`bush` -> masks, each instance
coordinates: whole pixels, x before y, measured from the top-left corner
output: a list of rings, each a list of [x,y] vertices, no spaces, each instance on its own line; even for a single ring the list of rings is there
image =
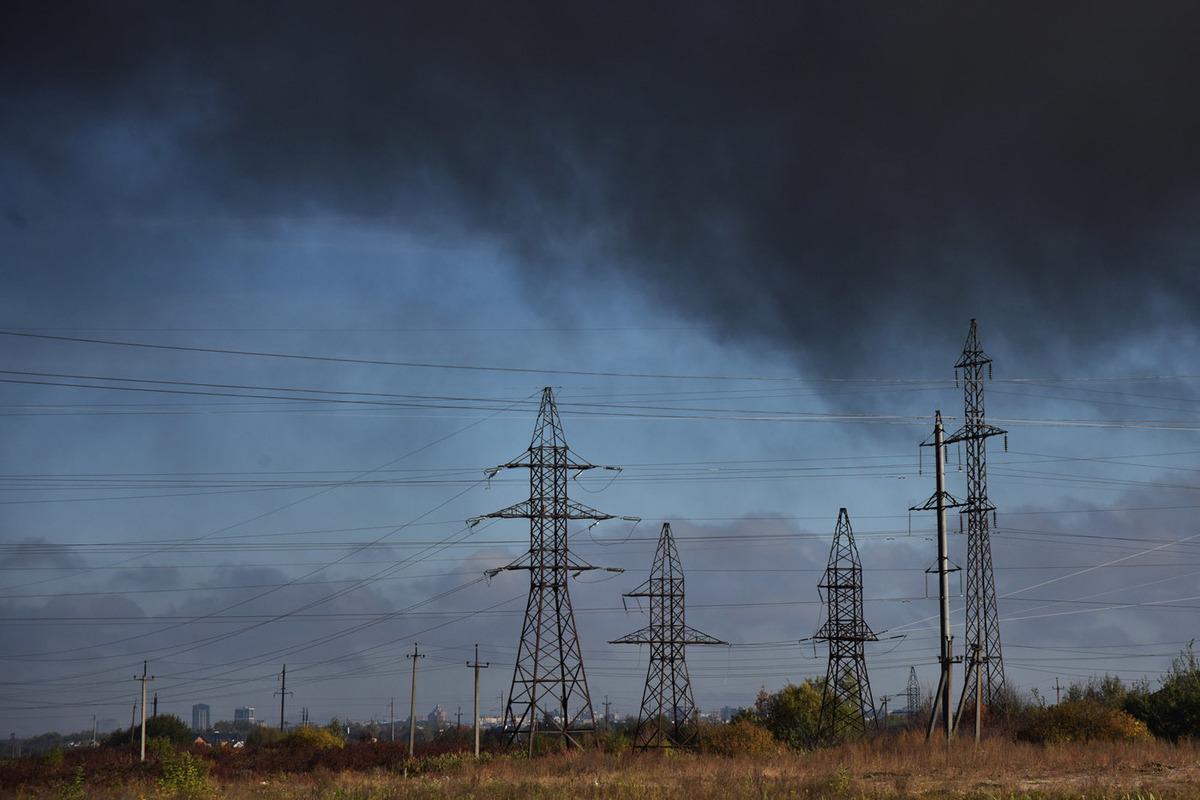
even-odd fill
[[[246,739],[247,746],[256,747],[268,746],[279,743],[284,740],[285,734],[281,731],[275,728],[264,726],[258,726],[251,730]]]
[[[728,724],[705,724],[700,727],[699,748],[702,753],[729,757],[742,756],[759,756],[777,754],[780,748],[771,732],[764,727],[748,720],[742,719]]]
[[[1125,703],[1126,710],[1145,723],[1153,734],[1175,741],[1184,738],[1194,738],[1200,735],[1200,666],[1190,644],[1187,649],[1173,661],[1172,669],[1164,679],[1162,687],[1153,693],[1131,693]]]
[[[808,679],[798,685],[788,684],[778,692],[769,695],[765,690],[759,693],[753,709],[743,710],[734,716],[733,721],[747,720],[765,727],[777,740],[795,749],[812,748],[816,743],[824,684],[823,680]]]
[[[1078,700],[1064,702],[1048,708],[1031,711],[1026,723],[1018,732],[1018,739],[1043,744],[1053,743],[1099,741],[1130,741],[1149,740],[1151,736],[1146,724],[1124,711],[1093,700]]]
[[[282,740],[288,747],[307,747],[316,749],[337,748],[345,748],[345,741],[339,736],[327,728],[307,727],[302,727],[293,731]]]
[[[84,770],[82,766],[77,766],[70,780],[62,785],[57,792],[57,800],[85,800],[86,795]]]
[[[210,790],[208,775],[209,765],[202,759],[188,752],[173,752],[165,756],[162,761],[163,773],[158,782],[159,791],[170,797],[196,798],[207,794]]]
[[[609,730],[597,734],[594,740],[599,749],[606,753],[617,755],[621,755],[630,751],[632,747],[632,739],[630,734],[623,730]]]
[[[190,729],[179,717],[172,715],[162,715],[146,719],[146,732],[147,740],[162,738],[169,740],[174,745],[186,745],[194,741],[195,735]],[[140,740],[141,732],[140,725],[130,729],[121,729],[113,732],[106,741],[107,745],[114,746],[129,745],[133,742]]]

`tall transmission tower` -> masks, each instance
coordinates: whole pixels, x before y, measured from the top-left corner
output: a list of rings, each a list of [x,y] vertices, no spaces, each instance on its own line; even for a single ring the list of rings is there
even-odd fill
[[[911,666],[906,691],[906,712],[910,719],[920,713],[922,694],[920,685],[916,671],[915,666]]]
[[[595,719],[568,589],[568,574],[597,569],[620,573],[621,569],[595,567],[570,555],[568,544],[568,523],[572,520],[598,521],[619,518],[568,499],[568,474],[599,468],[579,458],[568,446],[551,387],[544,388],[531,444],[521,457],[486,471],[490,478],[502,469],[521,468],[530,470],[530,499],[468,522],[471,526],[486,518],[522,518],[530,520],[530,551],[505,567],[487,571],[490,576],[505,570],[529,570],[530,588],[507,706],[504,712],[504,727],[510,746],[524,736],[532,753],[537,735],[556,738],[560,743],[580,746],[580,734],[595,731]],[[636,522],[637,517],[619,517]]]
[[[829,659],[818,724],[818,740],[835,741],[866,733],[868,712],[875,715],[865,661],[864,642],[877,640],[877,636],[864,621],[862,567],[847,510],[840,508],[826,571],[817,588],[824,591],[828,619],[813,638],[829,643]]]
[[[956,383],[959,369],[963,374],[964,400],[964,425],[944,441],[947,445],[959,442],[965,443],[967,467],[967,491],[964,512],[967,518],[967,555],[965,601],[965,644],[968,652],[979,654],[969,662],[969,669],[984,670],[983,680],[974,680],[967,674],[959,707],[964,707],[965,702],[990,703],[1004,690],[1005,681],[990,540],[989,513],[994,516],[995,509],[987,499],[986,440],[992,436],[1006,435],[1006,431],[985,422],[984,405],[984,371],[991,378],[991,359],[983,350],[979,341],[977,321],[972,319],[961,357],[955,365]],[[975,698],[975,687],[982,685],[983,698]]]
[[[650,658],[634,742],[635,747],[642,749],[657,747],[689,747],[695,745],[697,734],[696,718],[697,714],[685,658],[686,645],[718,645],[727,643],[692,628],[685,622],[685,580],[670,524],[663,523],[649,578],[634,591],[624,594],[625,598],[647,598],[649,603],[649,625],[609,643],[613,644],[645,644],[650,646]]]

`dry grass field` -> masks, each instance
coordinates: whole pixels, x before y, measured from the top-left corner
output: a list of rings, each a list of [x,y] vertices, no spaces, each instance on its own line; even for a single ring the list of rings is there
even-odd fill
[[[961,741],[951,750],[926,748],[918,735],[904,736],[806,753],[787,752],[758,756],[725,757],[674,753],[639,755],[594,751],[546,756],[534,759],[498,757],[477,765],[468,758],[442,758],[436,768],[406,776],[402,762],[389,769],[264,774],[234,778],[209,777],[202,787],[164,783],[161,778],[110,775],[105,780],[77,779],[22,787],[4,787],[4,797],[113,800],[120,798],[198,797],[275,800],[388,800],[403,798],[569,798],[714,800],[721,798],[992,798],[1043,800],[1092,798],[1173,800],[1200,797],[1200,747],[1159,742],[1033,745],[1000,741],[984,742],[978,749]]]

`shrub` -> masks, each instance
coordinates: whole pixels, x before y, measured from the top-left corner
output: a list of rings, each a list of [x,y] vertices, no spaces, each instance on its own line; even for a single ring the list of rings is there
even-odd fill
[[[161,761],[174,753],[175,749],[170,740],[162,737],[155,737],[147,740],[147,754],[152,757]]]
[[[603,752],[616,755],[621,755],[630,751],[632,747],[632,740],[630,734],[622,730],[609,730],[597,734],[594,741]]]
[[[162,761],[163,773],[158,782],[159,791],[170,797],[196,798],[207,794],[210,790],[208,775],[208,764],[204,760],[186,751],[184,752],[172,752],[165,756]]]
[[[246,739],[247,746],[256,747],[269,746],[280,742],[284,740],[285,734],[281,731],[275,728],[264,726],[258,726],[250,731]]]
[[[1075,700],[1031,712],[1026,723],[1018,732],[1018,737],[1026,741],[1038,743],[1052,743],[1098,741],[1130,741],[1149,740],[1151,736],[1146,724],[1124,711],[1092,700]]]
[[[770,755],[779,752],[779,746],[771,732],[764,727],[749,720],[744,719],[726,724],[707,724],[700,727],[699,748],[704,753],[729,757]]]
[[[62,765],[64,761],[64,755],[61,747],[54,747],[46,752],[42,757],[45,764],[49,767],[56,768]]]
[[[146,733],[148,741],[155,738],[164,738],[176,745],[185,745],[193,741],[195,735],[185,723],[178,716],[164,714],[146,720]],[[141,729],[139,725],[131,729],[121,729],[113,732],[105,743],[114,746],[127,745],[139,740],[141,735]]]
[[[761,690],[756,700],[754,708],[742,711],[734,717],[734,721],[743,720],[752,721],[766,728],[779,741],[795,749],[811,748],[816,742],[819,717],[823,691],[823,681],[808,679],[798,685],[788,684],[778,692],[771,694]]]
[[[345,747],[345,741],[339,736],[328,728],[306,727],[301,727],[288,734],[283,740],[289,747],[308,747],[317,749],[334,748],[341,748]]]
[[[1173,661],[1171,670],[1164,679],[1162,687],[1153,693],[1133,693],[1126,699],[1125,709],[1144,722],[1154,734],[1174,741],[1184,738],[1194,738],[1200,735],[1200,666],[1190,644],[1187,649]]]
[[[73,774],[71,779],[60,787],[57,793],[57,800],[83,800],[86,796],[84,770],[82,766],[77,766]]]

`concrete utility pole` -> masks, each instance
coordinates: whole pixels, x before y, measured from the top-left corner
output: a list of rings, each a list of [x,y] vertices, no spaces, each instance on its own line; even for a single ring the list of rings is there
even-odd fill
[[[148,667],[148,661],[143,661],[143,672],[141,676],[134,676],[134,680],[141,681],[141,724],[140,747],[140,761],[145,762],[146,732],[146,718],[147,682],[154,680],[154,676],[147,675]]]
[[[152,705],[152,717],[155,718],[157,717],[157,709],[158,703],[157,692],[155,692],[153,696]]]
[[[413,664],[412,669],[412,675],[410,699],[410,725],[409,748],[409,756],[412,757],[415,751],[415,733],[416,729],[415,708],[415,699],[417,664],[417,660],[426,656],[419,653],[418,646],[415,642],[413,654],[407,654],[405,659],[412,659]]]
[[[605,732],[608,732],[610,727],[610,708],[611,704],[607,695],[605,695],[604,704],[604,728]]]
[[[97,717],[93,713],[92,747],[97,746]]]
[[[930,740],[936,727],[940,711],[943,733],[948,744],[954,732],[950,700],[951,690],[952,664],[958,660],[953,657],[953,641],[950,624],[949,575],[952,570],[949,563],[946,513],[949,508],[963,505],[945,490],[945,454],[944,431],[940,410],[936,410],[933,440],[926,440],[921,446],[933,446],[935,453],[935,494],[921,506],[914,506],[911,510],[935,510],[937,519],[938,551],[936,571],[938,576],[940,635],[939,657],[940,671],[939,683],[933,699],[926,741]]]
[[[394,701],[394,697],[391,697],[389,703],[390,733],[390,740],[393,744],[395,740],[395,728]]]
[[[477,760],[480,755],[480,678],[479,669],[489,667],[490,662],[480,663],[478,656],[478,645],[476,642],[474,663],[468,661],[467,666],[473,668],[474,672],[474,714],[473,718],[474,738],[474,753]],[[503,713],[503,698],[501,694],[501,713]]]
[[[884,694],[880,697],[881,710],[881,715],[876,720],[876,724],[877,728],[882,728],[886,727],[886,721],[888,714],[888,705],[893,696]]]
[[[131,747],[135,746],[134,732],[136,728],[137,702],[132,705],[131,712],[131,724],[130,729],[131,743]]]
[[[1055,683],[1056,699],[1056,705],[1060,703],[1061,699],[1061,688],[1059,679],[1056,675]]]
[[[282,732],[285,728],[285,696],[295,694],[286,690],[286,664],[283,664],[280,678],[281,680],[281,689],[275,692],[280,698],[280,715],[279,730]]]

